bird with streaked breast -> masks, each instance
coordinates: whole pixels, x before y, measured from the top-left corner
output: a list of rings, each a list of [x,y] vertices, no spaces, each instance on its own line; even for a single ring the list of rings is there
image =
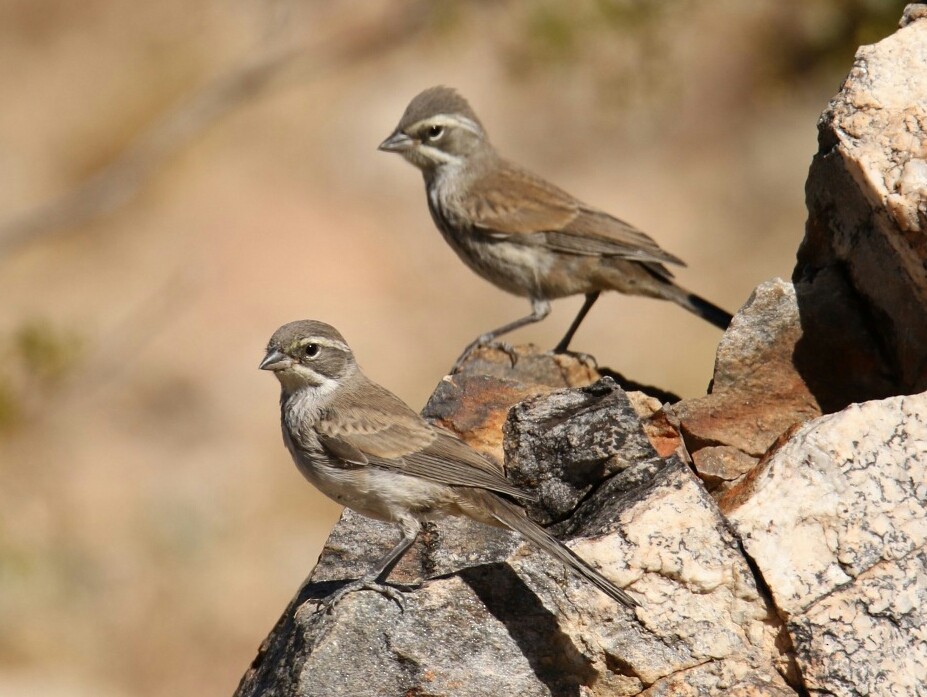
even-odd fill
[[[585,294],[585,302],[554,352],[566,352],[577,330],[602,291],[609,290],[672,301],[724,330],[731,321],[731,314],[676,284],[666,264],[685,265],[679,258],[660,248],[652,238],[628,223],[584,203],[549,182],[502,158],[491,144],[483,126],[467,101],[451,88],[440,86],[425,90],[412,99],[394,132],[378,146],[380,150],[397,153],[423,172],[430,214],[446,242],[473,271],[505,291],[531,299],[532,313],[484,334],[469,344],[455,364],[455,371],[476,347],[489,344],[502,335],[545,318],[550,312],[550,300],[578,294]]]
[[[528,518],[519,501],[534,499],[508,481],[499,467],[453,435],[431,425],[395,395],[367,378],[358,366],[350,348],[336,328],[321,322],[306,320],[286,324],[273,334],[259,368],[274,372],[281,385],[281,416],[284,441],[302,475],[329,498],[363,515],[397,524],[402,538],[362,578],[341,588],[325,602],[330,609],[346,594],[364,589],[375,590],[404,606],[402,595],[396,588],[384,584],[388,574],[418,536],[422,522],[452,516],[463,516],[491,526],[511,529],[614,599],[632,608],[639,603],[548,532]]]

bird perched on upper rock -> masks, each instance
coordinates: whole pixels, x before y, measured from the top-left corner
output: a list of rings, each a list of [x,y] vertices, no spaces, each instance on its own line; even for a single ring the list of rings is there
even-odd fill
[[[274,372],[282,386],[280,403],[284,441],[301,473],[326,496],[366,516],[397,524],[402,538],[362,579],[341,589],[326,602],[331,608],[344,594],[364,588],[375,590],[403,604],[399,591],[382,583],[417,536],[423,521],[461,515],[485,524],[512,529],[617,601],[633,607],[639,603],[540,526],[529,519],[518,501],[534,498],[511,484],[502,474],[501,469],[453,435],[431,425],[393,394],[367,378],[360,370],[347,343],[336,329],[322,322],[307,320],[286,324],[273,334],[260,368]]]
[[[450,87],[438,86],[423,91],[410,102],[394,132],[378,146],[380,150],[398,153],[423,172],[431,217],[447,242],[471,269],[503,290],[531,299],[532,313],[480,336],[467,347],[455,365],[456,369],[474,348],[492,342],[496,337],[548,316],[551,299],[584,293],[586,301],[555,351],[566,351],[579,325],[604,289],[672,301],[724,330],[730,322],[731,314],[677,285],[665,264],[684,264],[679,258],[661,249],[653,239],[632,225],[584,203],[549,182],[502,158],[490,144],[486,131],[467,101]]]

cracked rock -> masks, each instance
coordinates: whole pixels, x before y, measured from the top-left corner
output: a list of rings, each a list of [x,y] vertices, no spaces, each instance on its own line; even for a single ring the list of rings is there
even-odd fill
[[[793,362],[795,347],[803,334],[794,286],[780,278],[759,285],[734,319],[719,344],[710,394],[681,402],[668,409],[677,420],[687,448],[692,453],[704,447],[726,445],[731,446],[752,457],[761,456],[781,433],[793,425],[821,414],[820,407]]]
[[[927,681],[927,484],[927,393],[854,405],[837,414],[822,417],[803,426],[744,481],[720,500],[769,588],[781,615],[787,619],[806,686],[813,690],[842,695],[885,694],[914,695]]]

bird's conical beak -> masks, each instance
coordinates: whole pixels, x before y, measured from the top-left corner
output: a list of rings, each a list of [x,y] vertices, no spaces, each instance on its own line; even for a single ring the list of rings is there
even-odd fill
[[[258,369],[267,370],[278,370],[286,368],[292,364],[292,360],[280,351],[275,349],[269,349],[260,364]]]
[[[400,131],[396,131],[385,140],[378,146],[378,150],[388,152],[400,153],[414,147],[415,141],[404,133]]]

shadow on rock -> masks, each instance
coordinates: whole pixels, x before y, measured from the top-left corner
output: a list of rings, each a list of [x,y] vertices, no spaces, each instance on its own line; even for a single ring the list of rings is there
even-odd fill
[[[553,694],[564,697],[579,696],[581,686],[596,681],[597,674],[590,660],[577,649],[569,635],[560,630],[556,616],[545,607],[534,593],[508,565],[500,563],[467,568],[459,572],[459,577],[474,591],[489,613],[503,624],[514,642],[518,645],[537,677]]]

